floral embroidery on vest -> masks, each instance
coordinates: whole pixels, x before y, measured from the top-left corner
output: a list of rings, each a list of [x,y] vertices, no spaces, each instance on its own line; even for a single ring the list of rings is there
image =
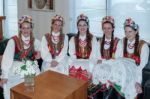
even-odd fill
[[[115,59],[115,54],[117,47],[117,46],[119,39],[117,38],[114,39],[114,44],[112,53],[112,57],[110,57],[110,48],[106,49],[103,50],[103,54],[104,52],[103,56],[104,55],[102,58],[107,60],[113,58],[111,59]],[[102,39],[101,37],[100,40],[100,44],[101,46]],[[101,52],[101,51],[100,50],[100,52]]]
[[[35,58],[36,52],[34,50],[34,46],[33,42],[34,40],[30,42],[30,47],[27,49],[21,48],[21,43],[20,39],[16,36],[12,37],[13,41],[14,39],[15,45],[15,52],[14,59],[17,60],[21,61],[21,60],[25,59],[34,60]]]
[[[92,49],[91,46],[91,41],[88,42],[86,38],[84,41],[80,40],[76,35],[74,39],[75,39],[76,56],[78,59],[89,59]],[[91,38],[94,36],[90,35],[91,37]],[[91,39],[91,40],[92,40],[92,39]]]
[[[53,59],[55,59],[55,57],[59,55],[61,51],[64,46],[64,34],[60,34],[59,38],[59,42],[57,44],[53,43],[52,39],[52,35],[48,33],[46,34],[45,35],[46,39],[48,43],[48,47],[49,51],[51,54]]]
[[[133,53],[127,53],[129,52],[125,53],[124,52],[124,57],[133,59],[134,61],[135,59],[135,63],[139,65],[141,61],[140,58],[141,51],[142,47],[145,42],[146,41],[140,40],[138,46],[138,50],[139,56],[135,55],[133,51]]]

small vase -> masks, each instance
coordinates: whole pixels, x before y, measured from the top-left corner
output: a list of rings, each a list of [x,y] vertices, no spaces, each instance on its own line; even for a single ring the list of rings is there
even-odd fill
[[[35,81],[34,77],[35,79],[35,75],[33,74],[29,74],[31,75],[25,75],[24,77],[24,81],[25,91],[30,92],[34,92]]]

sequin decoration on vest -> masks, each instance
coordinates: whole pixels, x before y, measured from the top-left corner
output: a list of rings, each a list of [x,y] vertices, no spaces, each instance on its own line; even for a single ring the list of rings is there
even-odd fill
[[[30,47],[27,49],[23,49],[25,48],[21,47],[21,43],[20,39],[16,36],[12,37],[13,41],[14,39],[15,45],[15,53],[14,58],[15,60],[19,60],[20,61],[24,59],[33,60],[35,59],[36,52],[34,50],[34,43],[33,45],[34,40],[33,39],[30,43]]]
[[[89,59],[91,52],[92,48],[88,46],[92,45],[91,44],[91,40],[89,45],[87,39],[83,40],[79,39],[76,37],[75,36],[75,41],[76,53],[76,57],[79,59]]]
[[[64,34],[60,34],[59,38],[58,36],[59,39],[58,39],[50,34],[48,33],[46,34],[45,35],[46,39],[48,43],[48,47],[49,51],[51,54],[53,59],[57,58],[55,57],[59,55],[64,45]],[[55,43],[51,40],[53,39],[55,41],[59,42],[57,43]]]
[[[103,49],[103,57],[102,58],[107,60],[112,58],[113,59],[115,58],[115,54],[117,47],[117,46],[119,39],[117,38],[114,39],[114,44],[112,53],[112,57],[110,55],[110,48],[106,49]],[[100,44],[101,46],[102,39],[101,37],[100,40]],[[108,45],[109,42],[106,42],[104,43]],[[100,52],[101,52],[101,51],[100,50]]]

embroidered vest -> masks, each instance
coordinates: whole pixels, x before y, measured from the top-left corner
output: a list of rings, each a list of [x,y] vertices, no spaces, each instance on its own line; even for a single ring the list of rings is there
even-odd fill
[[[58,43],[58,44],[53,43],[52,40],[52,35],[48,33],[46,34],[45,35],[46,39],[48,43],[48,45],[47,45],[50,53],[51,53],[53,59],[55,59],[55,57],[59,55],[61,51],[64,46],[64,34],[60,34],[59,39],[60,39]]]
[[[21,48],[21,43],[18,37],[16,36],[12,37],[13,41],[14,39],[15,45],[15,52],[14,59],[20,61],[24,59],[33,60],[35,59],[35,54],[36,52],[34,50],[33,40],[31,43],[30,47],[27,49],[25,49]]]
[[[119,38],[117,38],[115,37],[114,41],[113,52],[112,53],[112,57],[110,57],[110,48],[106,49],[103,49],[103,57],[102,58],[107,60],[113,58],[111,59],[115,59],[115,54],[117,47],[117,43],[118,45]],[[100,46],[102,42],[102,38],[100,38]],[[101,50],[100,48],[100,52],[101,54]]]
[[[130,58],[135,60],[136,64],[138,64],[139,66],[140,62],[140,56],[142,47],[144,43],[147,43],[143,40],[140,40],[137,48],[139,49],[137,49],[138,53],[139,56],[134,55],[134,51],[133,53],[128,53],[128,51],[125,55],[124,53],[124,57]],[[124,40],[123,39],[123,41],[124,41]]]
[[[80,42],[78,41],[77,37],[74,38],[75,40],[74,39],[75,43],[76,55],[77,59],[89,59],[89,58],[92,50],[93,49],[88,46],[91,45],[92,47],[92,44],[91,41],[89,45],[87,41],[87,43],[85,47],[81,47],[80,44],[79,44],[76,44]],[[78,45],[78,49],[77,46],[77,45]],[[93,36],[92,37],[93,39]],[[91,40],[92,42],[92,39]]]

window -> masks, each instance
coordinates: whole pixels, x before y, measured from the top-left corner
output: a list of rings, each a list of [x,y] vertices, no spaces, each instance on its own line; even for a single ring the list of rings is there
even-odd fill
[[[89,18],[90,22],[90,30],[94,35],[98,36],[102,36],[103,34],[101,28],[101,21],[103,16],[109,15],[113,16],[115,20],[115,35],[120,38],[124,37],[124,33],[123,24],[126,18],[129,17],[133,18],[134,21],[138,24],[139,24],[140,29],[139,31],[140,37],[149,42],[150,42],[150,36],[146,36],[149,35],[150,23],[150,0],[71,0],[70,9],[72,9],[70,13],[71,19],[70,23],[71,25],[70,31],[73,32],[77,31],[76,28],[76,20],[77,16],[81,13],[85,13]]]
[[[0,6],[1,4],[0,9],[0,13],[1,15],[6,16],[6,18],[4,22],[4,35],[3,33],[4,37],[9,38],[13,36],[14,35],[18,34],[18,26],[17,22],[18,24],[17,19],[17,0],[0,0]]]
[[[3,16],[3,0],[0,0],[0,16]]]
[[[106,15],[106,4],[105,0],[70,0],[71,4],[70,3],[71,11],[70,9],[71,18],[71,22],[70,20],[71,27],[70,31],[74,33],[78,32],[77,31],[76,22],[78,14],[79,16],[82,12],[83,13],[88,16],[90,23],[89,21],[90,25],[90,30],[94,35],[98,36],[100,35],[101,25],[101,20],[104,15]]]
[[[124,36],[123,25],[124,22],[127,17],[129,17],[133,18],[136,23],[138,24],[140,29],[139,30],[140,37],[144,39],[149,42],[150,42],[150,36],[146,36],[149,35],[150,23],[150,0],[111,0],[112,2],[108,4],[109,8],[109,14],[113,16],[114,16],[116,22],[114,23],[116,23],[116,27],[115,32],[118,37],[122,37]]]

